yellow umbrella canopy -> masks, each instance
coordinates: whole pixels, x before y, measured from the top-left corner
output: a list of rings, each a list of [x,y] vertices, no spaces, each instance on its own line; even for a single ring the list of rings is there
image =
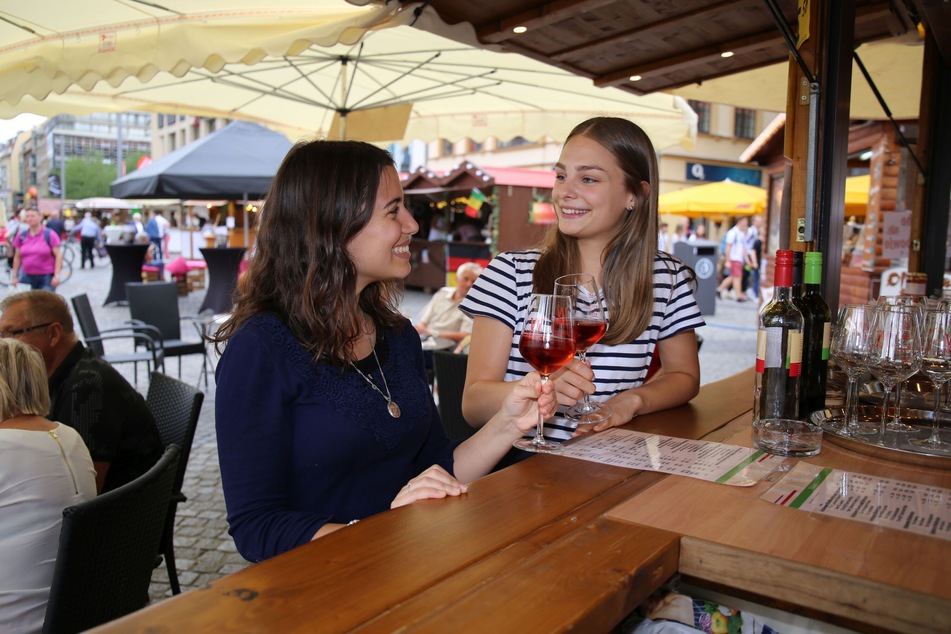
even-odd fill
[[[870,181],[870,175],[866,174],[847,178],[845,184],[845,215],[865,218],[869,199]]]
[[[679,215],[695,218],[703,218],[758,214],[763,212],[766,206],[767,194],[765,189],[727,180],[710,183],[663,194],[659,196],[659,213]]]

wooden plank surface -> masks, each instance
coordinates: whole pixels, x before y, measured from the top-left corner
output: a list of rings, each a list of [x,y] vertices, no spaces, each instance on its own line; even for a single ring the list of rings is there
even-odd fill
[[[758,498],[773,484],[765,481],[751,488],[732,487],[673,475],[657,482],[654,486],[609,512],[608,517],[683,534],[680,573],[702,580],[791,604],[807,606],[839,618],[898,632],[951,631],[951,545],[945,540],[779,506]],[[951,488],[951,472],[907,465],[861,455],[826,442],[820,454],[806,462],[850,471]],[[744,416],[730,424],[733,434],[723,442],[751,446],[750,417]]]
[[[551,632],[577,624],[612,625],[675,571],[678,539],[663,531],[598,520],[604,513],[663,479],[663,474],[643,472],[559,456],[538,455],[472,483],[466,496],[424,501],[377,515],[294,550],[213,582],[208,587],[169,599],[105,626],[98,631],[147,632],[312,631],[318,625],[321,632],[374,631],[403,628],[440,629],[458,612],[471,615],[470,631],[497,617],[478,607],[495,603],[508,605],[530,624],[534,602],[542,599],[535,589],[547,582],[576,578],[585,580],[558,603]],[[634,419],[630,428],[690,438],[709,435],[750,408],[751,398],[736,399],[736,393],[749,394],[753,375],[745,372],[705,387],[691,404]]]

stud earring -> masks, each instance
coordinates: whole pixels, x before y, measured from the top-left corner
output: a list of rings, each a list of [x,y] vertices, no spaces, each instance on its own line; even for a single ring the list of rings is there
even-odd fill
[[[634,211],[634,206],[632,205],[630,205],[626,207],[626,211],[629,212],[629,213]]]

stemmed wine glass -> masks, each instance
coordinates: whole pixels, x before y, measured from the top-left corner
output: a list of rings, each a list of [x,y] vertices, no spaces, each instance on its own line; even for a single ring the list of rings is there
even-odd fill
[[[860,425],[857,420],[858,380],[867,369],[869,353],[869,342],[868,333],[873,320],[874,308],[866,304],[847,304],[840,308],[833,338],[831,344],[831,355],[841,369],[846,373],[848,380],[846,395],[846,413],[841,432],[847,435],[872,434],[876,431],[874,427],[867,425]]]
[[[942,453],[951,453],[951,443],[942,440],[939,433],[941,389],[951,378],[951,306],[942,302],[935,306],[925,308],[924,316],[921,369],[934,382],[934,405],[931,435],[926,439],[910,439],[910,443],[927,450]]]
[[[919,322],[923,319],[923,311],[926,305],[924,298],[910,295],[898,295],[896,296],[880,296],[877,301],[877,306],[905,306],[915,309],[918,313]],[[917,431],[917,427],[901,422],[900,412],[902,393],[904,381],[900,381],[895,387],[895,398],[894,415],[886,426],[887,431],[902,433],[908,433]]]
[[[921,359],[921,337],[917,309],[904,306],[880,306],[876,309],[870,336],[869,368],[875,377],[882,383],[884,390],[879,436],[879,442],[884,444],[889,397],[893,387],[898,383],[905,380],[919,370]]]
[[[530,297],[528,311],[519,342],[519,350],[522,356],[542,377],[543,383],[549,381],[549,376],[570,361],[575,352],[573,308],[571,298],[567,296],[534,294]],[[540,411],[535,435],[532,439],[522,438],[514,443],[515,447],[528,451],[549,453],[563,450],[562,443],[544,439],[544,418]]]
[[[586,355],[589,348],[599,341],[606,331],[608,325],[599,288],[593,276],[589,274],[571,274],[557,277],[554,284],[554,294],[572,297],[574,309],[575,351],[582,362],[586,362]],[[601,403],[591,403],[589,394],[585,393],[583,400],[572,407],[566,413],[569,419],[585,426],[593,425],[609,418],[612,412],[609,406]]]

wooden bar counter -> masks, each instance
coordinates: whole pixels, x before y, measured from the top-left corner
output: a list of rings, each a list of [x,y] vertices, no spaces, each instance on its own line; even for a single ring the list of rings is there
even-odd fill
[[[773,530],[779,544],[797,540],[798,528],[784,539],[786,527],[808,522],[827,552],[842,548],[839,559],[862,559],[833,578],[847,584],[867,577],[879,589],[895,559],[910,563],[893,582],[895,609],[948,610],[948,542],[888,534],[869,543],[841,539],[842,523],[785,508],[755,509],[756,492],[716,484],[683,507],[677,497],[695,493],[670,487],[701,481],[541,454],[471,484],[467,494],[458,498],[424,501],[380,514],[275,558],[220,579],[206,587],[161,602],[95,630],[103,632],[373,632],[401,630],[419,632],[512,632],[607,631],[678,571],[700,581],[718,577],[705,567],[706,552],[738,570],[769,556],[735,543],[729,527],[747,525],[738,541]],[[682,437],[715,439],[743,432],[748,425],[753,374],[745,372],[704,387],[691,404],[635,419],[632,429]],[[797,570],[803,585],[833,573],[814,563],[808,548],[794,547],[786,568],[803,561]],[[769,579],[771,585],[755,585],[765,595],[792,602],[816,603],[787,591],[768,569],[757,571],[758,579]],[[743,509],[706,507],[701,498],[707,495],[746,495]],[[914,570],[914,558],[895,551],[899,546],[924,550],[936,570]],[[817,614],[866,624],[869,620],[841,610],[820,603]],[[722,590],[749,591],[746,574],[727,572]],[[715,528],[696,536],[690,525],[703,514]],[[854,536],[884,531],[855,523]],[[840,466],[821,460],[835,452],[824,447],[818,464]],[[760,527],[770,510],[783,515]],[[666,518],[672,504],[683,521]],[[899,631],[909,631],[885,621],[884,626]]]

